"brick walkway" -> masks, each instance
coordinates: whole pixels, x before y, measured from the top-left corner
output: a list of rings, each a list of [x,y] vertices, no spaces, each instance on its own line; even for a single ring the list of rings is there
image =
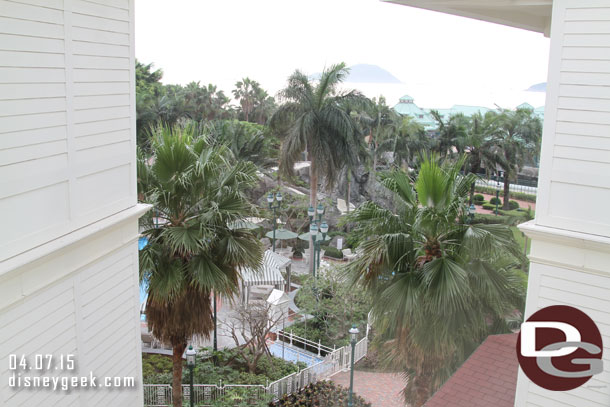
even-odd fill
[[[404,380],[400,374],[388,373],[367,372],[363,371],[354,371],[354,392],[370,402],[371,402],[373,407],[400,407],[405,405],[401,392],[405,385]],[[349,372],[342,372],[333,376],[331,380],[348,389],[350,377]]]

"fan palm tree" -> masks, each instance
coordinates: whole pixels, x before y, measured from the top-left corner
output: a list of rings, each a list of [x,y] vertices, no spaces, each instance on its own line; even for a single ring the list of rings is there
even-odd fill
[[[362,205],[348,217],[359,226],[352,232],[361,239],[362,255],[345,267],[355,283],[364,284],[377,298],[373,308],[374,324],[378,334],[378,343],[389,364],[404,369],[408,382],[404,391],[407,403],[420,407],[485,336],[492,332],[493,326],[506,327],[498,323],[523,307],[525,286],[516,271],[524,259],[510,229],[504,225],[471,224],[467,222],[466,203],[473,175],[460,176],[459,171],[464,163],[464,157],[450,165],[439,163],[436,157],[423,159],[417,179],[413,183],[406,173],[398,169],[384,176],[382,182],[395,196],[400,212],[394,213],[371,202]]]
[[[239,101],[243,111],[244,115],[244,120],[249,122],[249,114],[253,111],[258,92],[260,91],[260,86],[257,82],[250,79],[246,77],[240,81],[236,82],[233,92],[235,99]]]
[[[307,151],[310,162],[310,206],[316,206],[319,177],[324,176],[327,186],[332,186],[343,168],[348,163],[357,161],[356,150],[359,143],[357,129],[350,115],[343,106],[347,102],[365,101],[364,97],[357,91],[341,91],[337,88],[349,72],[343,62],[324,70],[317,83],[298,70],[289,77],[287,87],[278,93],[285,102],[276,111],[270,119],[270,127],[281,130],[283,138],[280,162],[280,172],[291,176],[295,163],[301,155],[303,151]],[[310,247],[314,246],[310,240]]]
[[[517,109],[516,111],[502,110],[497,120],[498,128],[486,140],[487,149],[491,158],[504,172],[503,203],[503,210],[509,210],[510,182],[515,180],[518,172],[528,158],[532,159],[538,154],[542,132],[542,123],[533,113],[532,109]]]
[[[182,355],[192,335],[208,337],[214,326],[211,309],[211,292],[229,296],[236,294],[241,267],[259,267],[262,259],[262,247],[254,234],[249,230],[228,228],[230,223],[254,214],[256,209],[246,200],[243,190],[257,183],[254,164],[235,161],[226,146],[210,146],[206,137],[195,137],[194,125],[183,128],[158,127],[154,134],[152,159],[139,158],[138,165],[138,184],[140,196],[154,207],[153,213],[143,219],[143,233],[150,241],[140,253],[140,281],[149,284],[146,311],[149,328],[155,337],[173,348],[173,406],[182,406]]]

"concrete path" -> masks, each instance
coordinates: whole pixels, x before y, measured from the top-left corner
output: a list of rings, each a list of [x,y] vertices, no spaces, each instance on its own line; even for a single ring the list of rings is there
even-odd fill
[[[401,392],[405,385],[404,379],[400,374],[390,373],[383,373],[359,371],[354,371],[354,392],[359,395],[372,404],[372,407],[400,407],[405,406],[404,399]],[[349,388],[350,375],[349,372],[342,372],[335,375],[331,378],[332,381],[346,388]]]

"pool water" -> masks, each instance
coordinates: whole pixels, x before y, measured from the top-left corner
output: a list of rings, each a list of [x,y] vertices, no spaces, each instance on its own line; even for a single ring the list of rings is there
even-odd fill
[[[323,359],[315,356],[309,353],[302,351],[297,350],[287,345],[284,348],[284,360],[296,363],[298,361],[303,362],[310,366],[322,361]],[[271,354],[277,357],[282,358],[282,342],[275,342],[268,347]]]
[[[144,236],[143,236],[139,238],[138,243],[138,249],[141,250],[148,244],[148,238]]]
[[[140,285],[140,304],[142,304],[146,302],[148,294],[147,292],[148,290],[148,286],[147,282],[141,282]],[[141,250],[148,244],[148,238],[144,236],[143,236],[139,238],[138,243],[138,249]],[[141,321],[146,321],[146,317],[143,313],[141,316]]]

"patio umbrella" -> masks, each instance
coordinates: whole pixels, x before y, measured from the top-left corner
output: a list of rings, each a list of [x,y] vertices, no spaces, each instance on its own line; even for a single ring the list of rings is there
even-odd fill
[[[307,232],[298,236],[298,237],[300,240],[309,241],[310,237],[310,234],[311,233]],[[328,241],[332,239],[329,235],[327,235],[325,240],[323,241]],[[322,234],[318,233],[318,239],[321,239],[321,235]]]
[[[275,239],[278,240],[285,240],[297,238],[299,235],[291,231],[284,229],[277,229],[275,233]],[[266,237],[273,239],[273,231],[270,231],[265,234]]]

